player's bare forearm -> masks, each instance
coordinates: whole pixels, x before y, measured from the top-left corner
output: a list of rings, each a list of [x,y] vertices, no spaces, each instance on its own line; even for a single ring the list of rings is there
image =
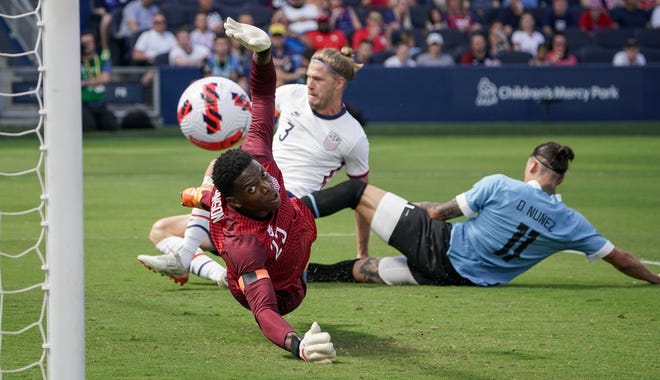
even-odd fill
[[[419,207],[426,209],[428,214],[431,219],[443,220],[447,220],[458,217],[463,215],[463,214],[455,198],[453,200],[444,203],[426,202],[428,201],[414,203]]]
[[[616,247],[611,253],[604,257],[604,260],[611,264],[621,272],[631,277],[646,281],[652,284],[660,284],[660,275],[652,272],[639,260],[631,254]]]

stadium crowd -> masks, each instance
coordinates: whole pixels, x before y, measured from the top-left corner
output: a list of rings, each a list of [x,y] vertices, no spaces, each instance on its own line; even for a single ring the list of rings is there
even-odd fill
[[[81,33],[87,40],[81,40],[82,57],[81,66],[85,130],[152,127],[147,114],[141,109],[131,110],[118,124],[106,110],[105,92],[114,66],[147,68],[139,80],[146,88],[152,83],[156,67],[164,65],[200,68],[200,76],[221,76],[231,79],[247,90],[251,63],[249,51],[225,35],[223,23],[228,16],[242,23],[257,26],[270,35],[278,85],[305,83],[307,67],[314,52],[326,47],[339,49],[345,46],[352,47],[355,63],[389,68],[412,67],[529,65],[534,66],[572,66],[584,63],[598,63],[619,66],[642,66],[651,63],[660,63],[660,0],[176,0],[81,0],[90,2],[90,17]]]
[[[306,65],[313,51],[326,47],[351,46],[359,63],[389,67],[526,64],[535,65],[569,65],[597,62],[619,65],[642,65],[648,62],[660,62],[660,0],[270,0],[94,0],[90,27],[96,31],[101,49],[111,52],[112,64],[118,66],[151,65],[178,65],[199,67],[207,74],[227,76],[246,85],[244,79],[249,73],[249,55],[241,45],[225,38],[222,23],[227,16],[269,31],[273,44],[273,52],[280,84],[302,82]]]

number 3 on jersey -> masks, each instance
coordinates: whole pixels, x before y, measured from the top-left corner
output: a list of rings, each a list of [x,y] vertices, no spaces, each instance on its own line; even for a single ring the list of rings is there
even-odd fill
[[[495,252],[495,255],[499,256],[503,256],[503,260],[508,262],[521,255],[522,252],[532,243],[533,243],[540,234],[523,223],[518,224],[517,230],[502,248]],[[517,244],[519,245],[511,252],[511,249]]]
[[[289,134],[289,133],[294,127],[294,126],[289,120],[287,123],[287,127],[285,130],[284,128],[284,132],[279,134],[279,137],[278,137],[280,141],[284,141]]]

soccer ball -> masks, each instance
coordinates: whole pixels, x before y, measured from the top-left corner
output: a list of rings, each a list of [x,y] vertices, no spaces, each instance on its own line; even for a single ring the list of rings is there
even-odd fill
[[[211,150],[220,150],[229,148],[243,140],[249,128],[251,121],[251,103],[245,91],[237,84],[229,79],[221,77],[206,77],[190,84],[182,94],[179,100],[177,110],[177,117],[182,133],[194,144],[204,149]]]

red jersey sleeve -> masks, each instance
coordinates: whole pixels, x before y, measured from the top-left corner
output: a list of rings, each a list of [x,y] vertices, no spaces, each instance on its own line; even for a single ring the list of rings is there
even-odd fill
[[[245,286],[243,293],[253,315],[264,335],[275,344],[283,348],[287,333],[294,331],[291,327],[283,318],[279,312],[277,299],[271,278],[263,278]],[[228,254],[222,256],[235,271],[237,278],[247,273],[253,272],[259,269],[265,269],[266,251],[262,243],[254,234],[244,234],[230,238],[225,243],[225,250]],[[232,293],[241,291],[233,287]],[[237,298],[241,295],[233,294]]]
[[[272,58],[267,64],[259,65],[254,61],[251,68],[249,84],[252,97],[252,121],[245,140],[240,148],[253,155],[258,162],[263,163],[273,160],[272,149],[272,142],[274,131],[275,97],[276,75]]]

